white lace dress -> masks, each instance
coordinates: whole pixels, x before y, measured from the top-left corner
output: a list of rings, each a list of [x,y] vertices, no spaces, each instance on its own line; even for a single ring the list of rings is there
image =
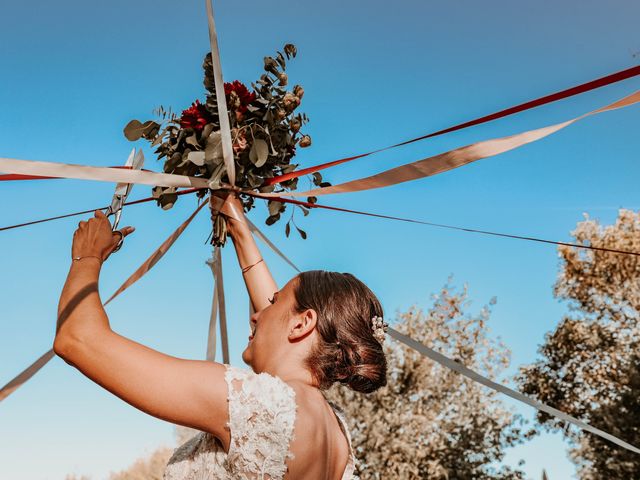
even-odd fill
[[[228,386],[229,422],[231,441],[228,454],[224,452],[221,442],[210,434],[201,432],[176,449],[169,461],[164,472],[164,480],[282,480],[286,472],[286,460],[294,457],[288,450],[293,436],[296,413],[295,391],[281,379],[266,373],[257,374],[253,372],[226,365],[225,379]],[[351,440],[345,420],[336,406],[330,403],[348,440],[350,455],[342,480],[354,480],[355,460],[352,449]]]

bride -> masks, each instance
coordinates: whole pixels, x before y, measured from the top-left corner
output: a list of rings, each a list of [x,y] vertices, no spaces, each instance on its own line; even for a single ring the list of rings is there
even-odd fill
[[[248,479],[344,480],[354,478],[355,460],[347,427],[341,411],[325,399],[323,391],[338,381],[359,392],[370,393],[386,384],[386,362],[381,343],[384,338],[381,304],[369,288],[351,274],[318,270],[301,272],[279,290],[245,222],[241,202],[233,193],[218,202],[220,214],[225,216],[248,292],[255,311],[250,320],[251,333],[242,357],[251,370],[208,361],[182,359],[166,355],[122,336],[112,330],[99,295],[99,277],[102,265],[121,239],[135,230],[130,226],[114,233],[106,216],[99,210],[91,220],[81,222],[73,237],[71,267],[60,297],[54,352],[95,382],[135,407],[160,419],[199,430],[199,434],[176,449],[164,472],[165,480]]]

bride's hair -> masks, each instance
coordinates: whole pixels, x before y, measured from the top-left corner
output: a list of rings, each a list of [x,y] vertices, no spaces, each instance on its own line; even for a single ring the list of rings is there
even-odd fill
[[[346,384],[352,389],[359,392],[370,393],[387,384],[387,363],[381,343],[374,337],[371,322],[374,316],[383,317],[382,306],[374,294],[366,285],[351,274],[318,270],[300,272],[294,288],[295,304],[294,309],[298,314],[310,308],[316,311],[318,339],[306,361],[306,365],[318,383],[320,389],[327,389],[335,382]]]

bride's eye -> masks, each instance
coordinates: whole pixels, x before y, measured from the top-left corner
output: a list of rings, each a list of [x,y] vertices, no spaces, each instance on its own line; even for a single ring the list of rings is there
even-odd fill
[[[275,294],[273,297],[268,300],[271,304],[274,304],[275,302]]]

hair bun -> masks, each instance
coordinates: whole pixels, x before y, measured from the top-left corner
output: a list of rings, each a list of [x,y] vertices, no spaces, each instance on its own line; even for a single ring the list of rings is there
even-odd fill
[[[359,343],[343,349],[343,363],[339,369],[341,374],[338,380],[342,383],[347,384],[352,390],[363,393],[370,393],[387,384],[386,376],[387,367],[383,349],[377,341],[367,343]]]
[[[386,365],[378,364],[362,364],[352,368],[354,372],[348,380],[347,384],[352,390],[363,393],[370,393],[378,389],[386,384]]]

